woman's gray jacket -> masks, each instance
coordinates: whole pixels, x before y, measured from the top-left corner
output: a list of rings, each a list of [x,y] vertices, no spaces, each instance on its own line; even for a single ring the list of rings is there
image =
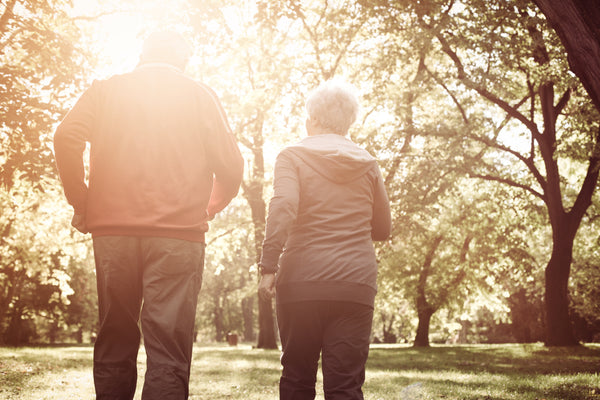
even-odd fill
[[[282,150],[277,157],[274,172],[274,195],[270,201],[261,264],[263,271],[277,271],[277,301],[282,303],[311,300],[334,300],[355,302],[372,306],[377,289],[377,264],[372,240],[385,240],[389,236],[391,222],[389,202],[376,160],[366,151],[344,136],[333,134],[308,136],[298,143]]]

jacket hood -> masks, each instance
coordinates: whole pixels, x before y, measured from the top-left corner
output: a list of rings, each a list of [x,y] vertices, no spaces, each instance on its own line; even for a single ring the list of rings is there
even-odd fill
[[[325,178],[336,183],[345,183],[357,179],[372,169],[376,163],[376,159],[349,139],[343,136],[335,134],[325,134],[306,137],[296,145],[289,146],[287,150],[298,156],[309,166]]]

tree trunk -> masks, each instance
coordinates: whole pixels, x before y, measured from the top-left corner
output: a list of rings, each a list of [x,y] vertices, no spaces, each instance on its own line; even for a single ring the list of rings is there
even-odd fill
[[[395,314],[390,314],[389,320],[386,313],[382,312],[380,314],[382,326],[383,343],[397,343],[397,337],[393,331],[393,325],[395,318]]]
[[[545,271],[545,300],[546,322],[546,336],[545,345],[550,346],[573,346],[579,344],[574,335],[570,319],[569,310],[568,282],[570,274],[574,239],[577,229],[572,229],[571,223],[576,222],[570,220],[569,214],[565,214],[553,224],[553,247],[551,257]]]
[[[590,204],[598,179],[600,164],[600,132],[596,133],[587,171],[582,186],[570,211],[566,212],[564,208],[558,165],[555,155],[556,145],[556,120],[561,108],[554,105],[554,91],[551,82],[540,86],[540,97],[544,118],[544,132],[537,137],[547,176],[544,194],[552,231],[552,239],[553,245],[551,257],[545,271],[546,342],[546,346],[572,346],[578,344],[573,332],[569,316],[568,282],[571,266],[574,240],[584,215]]]
[[[218,298],[215,299],[216,302],[214,306],[213,313],[213,321],[215,328],[215,339],[218,343],[225,340],[225,336],[223,318],[223,310],[219,303]]]
[[[551,258],[545,270],[545,296],[546,318],[546,330],[547,334],[545,344],[548,346],[573,346],[578,344],[573,332],[569,314],[568,282],[570,270],[571,258],[571,254],[567,254],[566,250],[561,251],[553,251]]]
[[[275,322],[273,310],[272,300],[263,300],[258,296],[258,310],[259,328],[257,348],[266,349],[278,349],[275,331]],[[256,240],[257,245],[262,249],[262,240],[264,237],[264,222],[258,235],[261,238]],[[257,248],[257,259],[260,259],[261,252]]]
[[[414,347],[430,347],[429,336],[429,331],[431,318],[434,313],[434,309],[427,305],[421,305],[421,308],[417,304],[418,320],[418,324],[414,343]]]
[[[243,324],[243,339],[246,341],[256,341],[255,329],[255,325],[254,298],[254,294],[250,294],[241,300],[241,305]],[[241,287],[246,287],[254,281],[255,275],[251,272],[247,272],[249,273],[243,275],[241,281]]]
[[[257,348],[266,349],[277,349],[277,342],[275,334],[275,321],[273,315],[273,311],[272,300],[263,300],[259,298],[259,333],[258,337]]]
[[[252,341],[256,340],[256,337],[254,327],[254,297],[247,297],[242,300],[242,307],[243,325],[244,329],[243,336],[245,341]]]
[[[266,216],[266,205],[262,197],[263,189],[261,183],[257,180],[244,186],[244,193],[251,208],[254,230],[254,243],[256,254],[256,262],[260,261],[264,236]],[[272,301],[270,300],[265,301],[258,298],[258,313],[259,327],[257,348],[268,349],[277,349]]]
[[[242,183],[243,193],[250,207],[251,211],[254,233],[254,245],[256,257],[256,263],[260,262],[265,230],[266,218],[266,204],[263,196],[265,181],[264,156],[263,151],[264,140],[263,135],[264,117],[260,110],[256,119],[251,142],[246,139],[245,144],[253,152],[254,160],[251,171],[251,180]],[[258,298],[258,325],[259,329],[258,336],[257,348],[270,349],[277,349],[277,344],[275,333],[275,327],[272,303],[271,301],[264,301]],[[250,310],[244,309],[245,336],[254,336],[253,325],[245,319],[250,315]],[[245,301],[246,307],[254,302]]]
[[[77,331],[76,330],[75,337],[76,341],[78,344],[82,344],[83,342],[83,327],[81,326],[80,325]]]
[[[12,346],[18,346],[26,344],[29,342],[30,335],[26,332],[25,325],[23,318],[22,318],[24,309],[23,309],[21,300],[17,300],[12,311],[9,324],[4,334],[4,341],[7,345]]]
[[[419,275],[419,279],[417,287],[416,305],[418,316],[418,323],[416,335],[414,343],[414,347],[429,347],[429,330],[431,317],[437,309],[430,304],[429,304],[426,293],[427,280],[431,269],[433,258],[443,238],[440,234],[439,236],[435,237],[426,255]]]
[[[578,76],[597,109],[600,110],[600,11],[597,0],[532,0],[545,15],[550,24],[558,35],[567,52],[569,65],[574,73]]]

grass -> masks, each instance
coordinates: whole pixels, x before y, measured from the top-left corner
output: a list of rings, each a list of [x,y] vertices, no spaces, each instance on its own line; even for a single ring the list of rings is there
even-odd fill
[[[420,349],[398,345],[373,345],[368,362],[364,391],[366,400],[425,400],[436,399],[455,400],[600,400],[600,345],[588,345],[575,348],[546,348],[539,344],[525,345],[494,345],[438,346]],[[92,348],[83,346],[0,348],[0,400],[94,399],[92,374]],[[252,349],[249,344],[236,347],[215,346],[195,348],[189,399],[277,400],[277,384],[280,372],[279,351]],[[145,359],[142,349],[138,362],[138,389],[135,399],[140,399]],[[316,399],[323,400],[323,395],[319,392]],[[322,388],[319,375],[318,390]]]

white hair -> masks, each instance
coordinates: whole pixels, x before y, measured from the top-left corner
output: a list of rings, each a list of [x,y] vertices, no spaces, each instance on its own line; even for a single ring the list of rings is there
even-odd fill
[[[310,119],[318,121],[321,126],[334,132],[341,135],[346,135],[351,125],[356,121],[359,109],[359,105],[355,88],[349,84],[339,80],[329,80],[318,86],[309,96],[306,103],[306,109]]]

